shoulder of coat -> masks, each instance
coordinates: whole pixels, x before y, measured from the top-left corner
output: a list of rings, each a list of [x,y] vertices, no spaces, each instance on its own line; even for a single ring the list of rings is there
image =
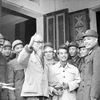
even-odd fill
[[[67,63],[68,66],[74,70],[76,70],[77,72],[78,68],[77,67],[69,63]]]

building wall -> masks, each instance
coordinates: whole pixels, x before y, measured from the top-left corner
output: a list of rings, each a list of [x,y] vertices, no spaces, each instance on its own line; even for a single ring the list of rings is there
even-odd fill
[[[99,6],[100,4],[100,0],[37,0],[40,1],[38,4],[33,2],[29,0],[5,0],[16,6],[20,8],[21,9],[25,9],[31,12],[33,11],[33,12],[37,14],[38,12],[41,16],[42,14],[42,16],[39,17],[39,15],[36,19],[37,21],[36,28],[37,30],[36,31],[41,34],[43,35],[44,31],[43,33],[44,26],[43,21],[43,16],[45,14],[59,10],[67,8],[69,9],[69,13],[72,12],[73,12],[87,8],[89,8],[90,24],[90,28],[96,30],[97,30],[96,23],[96,15],[95,11],[91,10],[94,8]]]
[[[71,12],[86,8],[90,8],[95,7],[99,5],[100,5],[100,0],[40,0],[40,4],[35,3],[28,0],[6,0],[13,3],[17,5],[19,5],[19,7],[24,7],[30,9],[28,10],[32,10],[42,14],[44,14],[58,10],[68,8],[69,10],[69,12]]]

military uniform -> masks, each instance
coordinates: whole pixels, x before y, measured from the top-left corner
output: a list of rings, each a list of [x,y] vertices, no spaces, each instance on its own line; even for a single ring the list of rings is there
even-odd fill
[[[7,70],[8,72],[7,66],[7,62],[4,56],[0,53],[0,82],[6,83],[7,81]],[[0,100],[8,100],[7,94],[7,90],[6,89],[2,89],[1,85],[0,87]]]
[[[85,60],[87,56],[87,54],[83,56],[82,55],[78,68],[80,73],[81,81],[78,89],[77,90],[76,100],[83,100],[84,92],[84,81],[85,67],[86,67],[85,64]],[[84,44],[82,44],[78,47],[80,48],[84,48],[85,47]]]
[[[78,67],[80,62],[80,58],[78,54],[78,52],[76,55],[72,57],[70,56],[68,60],[69,63],[77,67]],[[77,48],[78,48],[78,44],[75,42],[71,42],[68,47],[68,48],[72,46],[76,47]]]
[[[83,100],[91,100],[91,98],[95,99],[96,100],[100,100],[100,45],[99,47],[97,43],[94,47],[90,48],[90,51],[88,55],[85,60],[85,64],[86,68],[85,66],[84,81],[84,93]],[[87,30],[85,34],[84,33],[84,37],[94,37],[98,38],[98,35],[96,31],[92,30]]]

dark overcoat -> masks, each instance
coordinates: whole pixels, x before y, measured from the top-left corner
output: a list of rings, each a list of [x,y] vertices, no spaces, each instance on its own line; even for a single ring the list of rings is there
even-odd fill
[[[0,82],[5,83],[7,83],[7,72],[8,70],[6,58],[3,56],[1,52],[0,53]],[[0,100],[3,100],[1,99],[6,100],[8,99],[7,94],[7,90],[6,89],[2,89],[1,85],[0,88]]]
[[[79,69],[81,80],[79,87],[77,90],[76,100],[83,100],[84,92],[84,77],[85,65],[85,60],[84,62],[85,57],[81,59],[80,63],[78,69],[79,67]]]
[[[92,97],[98,99],[96,100],[100,100],[100,47],[97,45],[93,48],[92,49],[89,53],[85,60],[85,65],[86,63],[85,67],[84,80],[84,93],[83,100],[90,100],[91,98]]]

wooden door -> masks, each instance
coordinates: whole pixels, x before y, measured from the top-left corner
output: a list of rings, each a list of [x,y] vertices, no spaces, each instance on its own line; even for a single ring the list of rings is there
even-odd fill
[[[76,38],[77,34],[81,34],[85,32],[86,30],[90,28],[89,21],[90,23],[89,14],[89,10],[88,9],[84,9],[82,10],[81,10],[69,13],[69,29],[70,37],[70,41],[75,41],[75,36]]]
[[[69,40],[69,28],[68,13],[68,9],[65,9],[58,11],[46,14],[45,16],[44,14],[44,42],[46,43],[47,42],[51,42],[53,44],[54,48],[55,49],[56,49],[61,45],[65,43],[65,42]]]

